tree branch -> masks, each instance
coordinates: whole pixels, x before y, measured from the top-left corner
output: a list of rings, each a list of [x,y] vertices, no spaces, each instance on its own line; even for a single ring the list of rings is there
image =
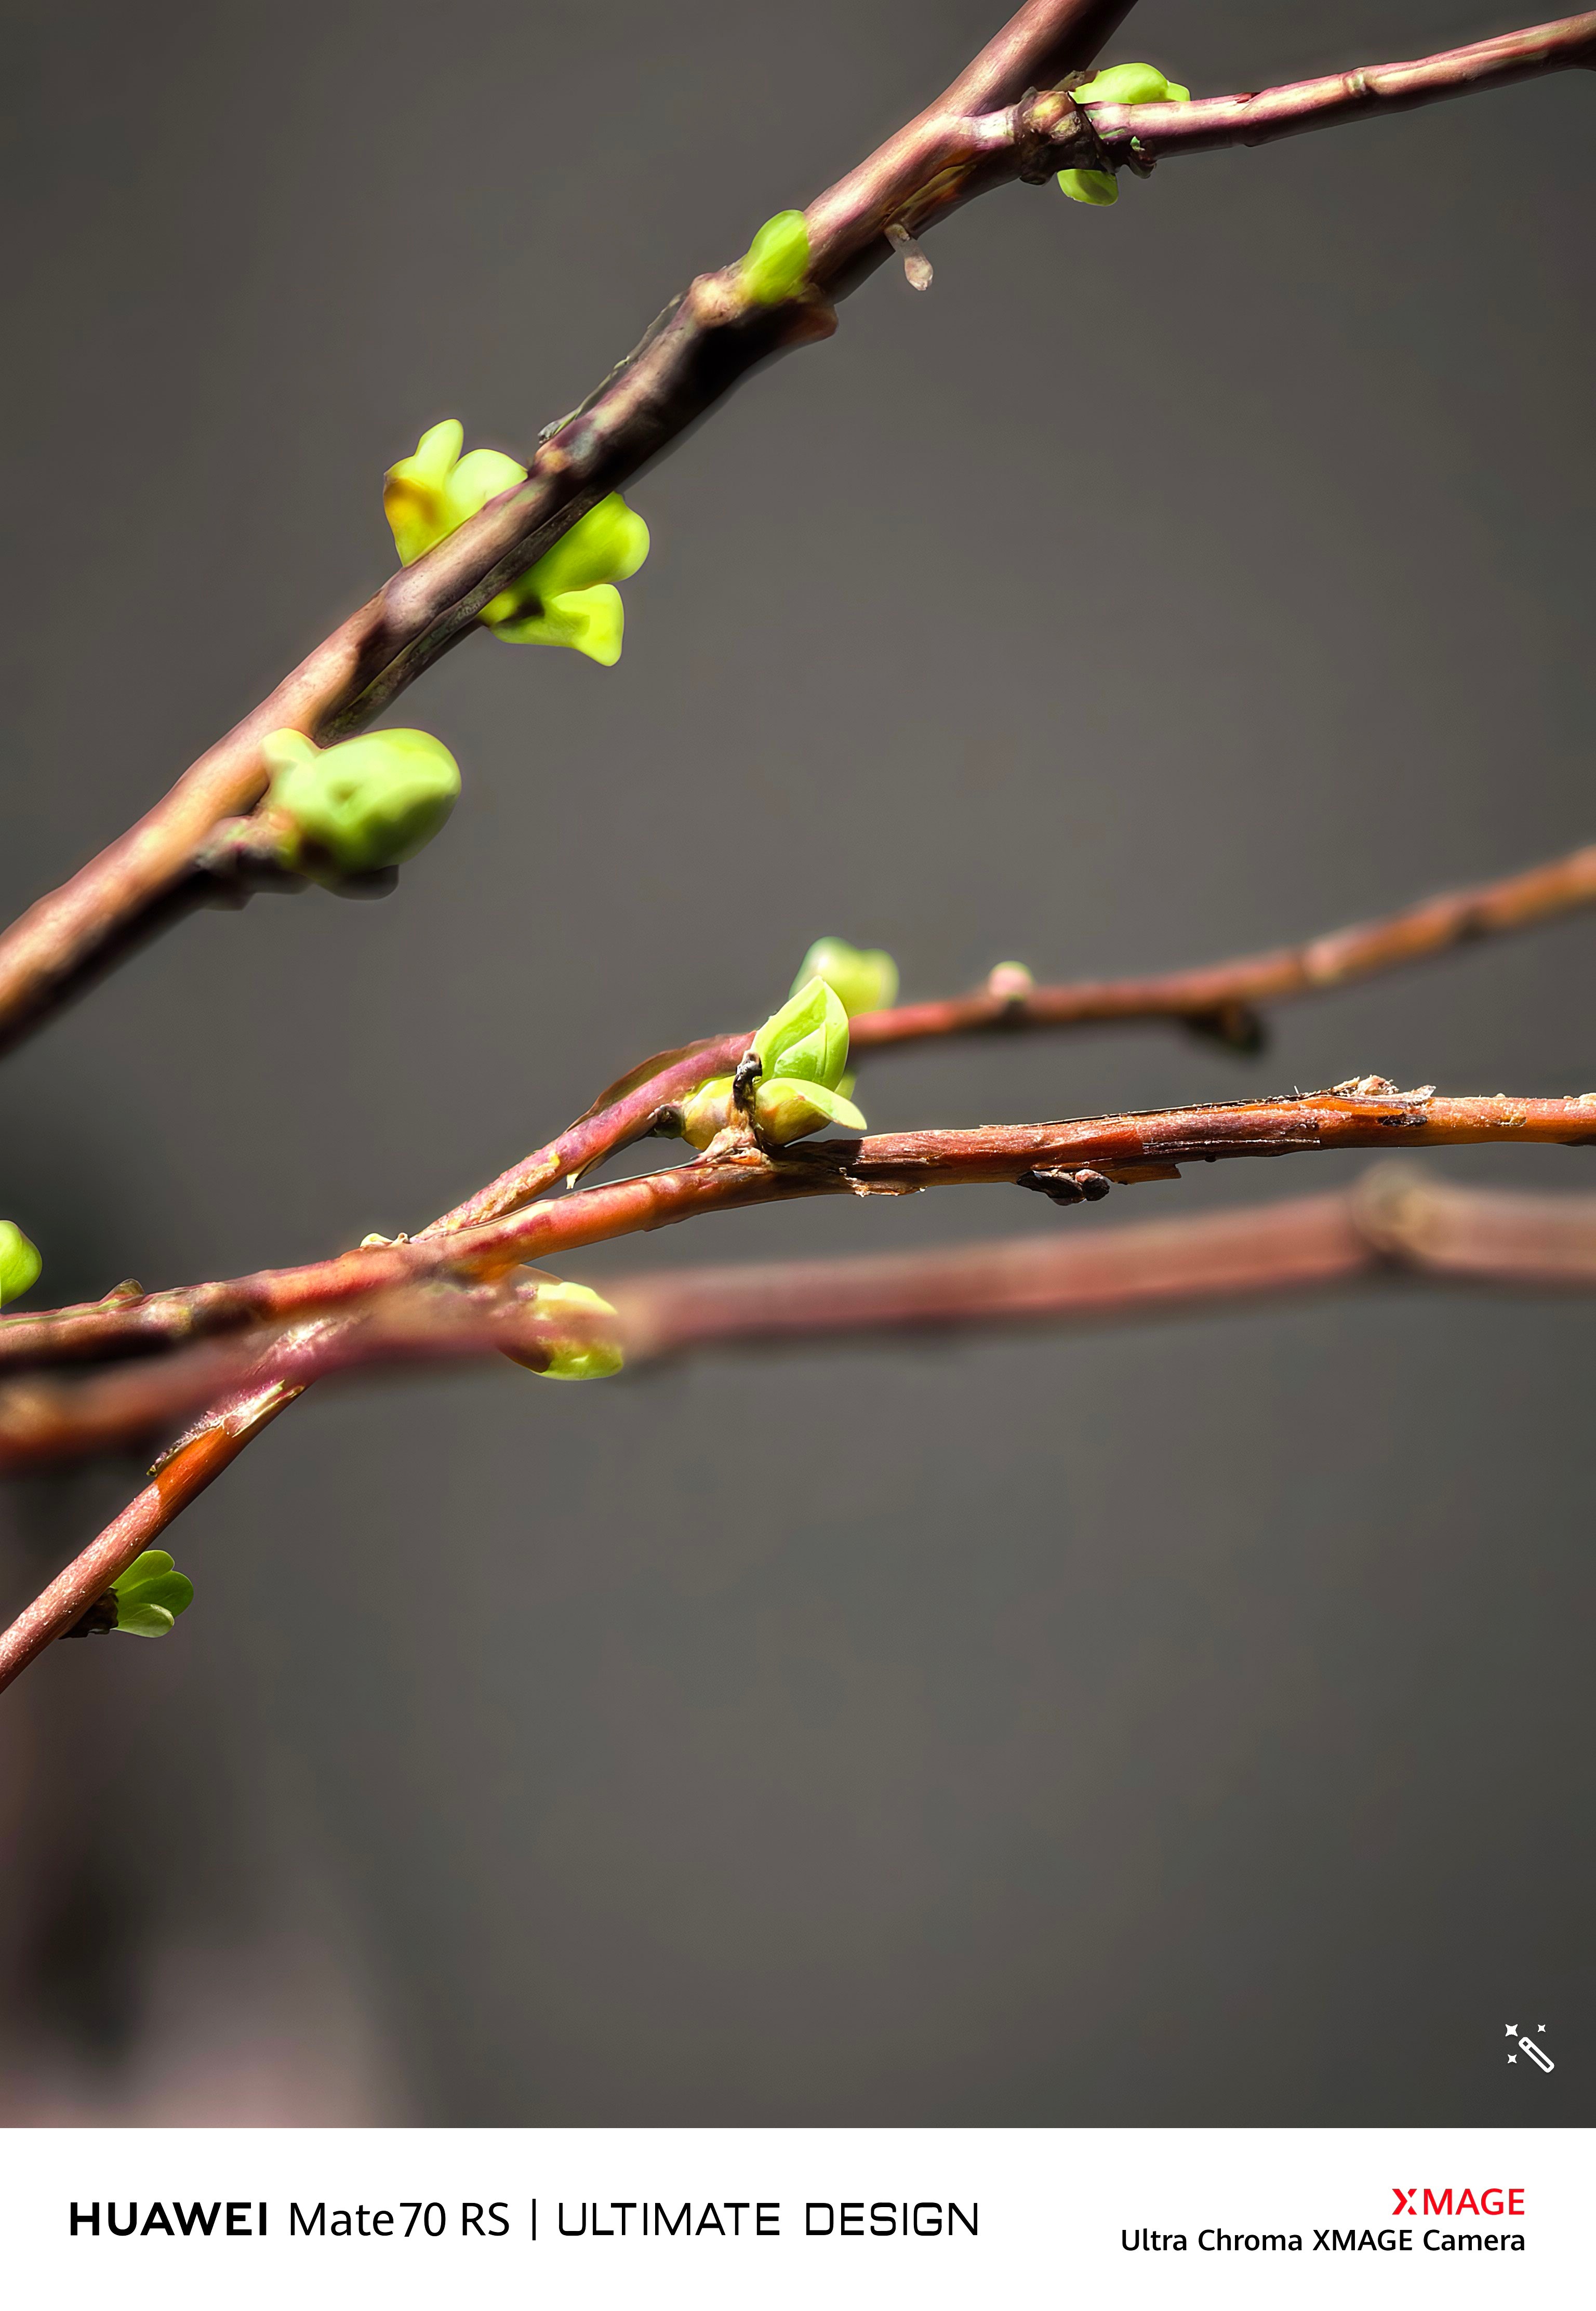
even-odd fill
[[[835,327],[829,301],[856,284],[845,269],[859,239],[876,236],[868,203],[895,172],[922,123],[973,105],[1010,103],[1041,76],[1087,64],[1128,11],[1129,0],[1030,0],[930,111],[891,141],[850,179],[818,203],[811,293],[772,309],[748,305],[734,267],[701,276],[598,393],[536,449],[524,483],[498,498],[385,587],[313,650],[264,702],[197,761],[145,816],[64,885],[32,906],[0,940],[0,1048],[15,1042],[72,995],[107,943],[122,940],[184,880],[219,822],[253,809],[266,789],[260,746],[271,731],[290,727],[322,740],[351,735],[382,711],[424,667],[464,637],[493,595],[526,569],[595,503],[665,452],[702,414],[763,362]],[[931,166],[934,139],[921,138]]]
[[[1596,11],[1590,11],[1409,62],[1367,67],[1261,92],[1195,100],[1190,103],[1088,107],[1099,137],[1111,156],[1125,154],[1134,139],[1145,159],[1153,160],[1237,145],[1255,146],[1309,130],[1390,114],[1564,70],[1596,66]]]
[[[306,1324],[362,1312],[374,1295],[430,1282],[493,1283],[517,1267],[715,1212],[815,1196],[915,1193],[933,1186],[1009,1184],[1028,1187],[1066,1203],[1091,1199],[1094,1190],[1177,1177],[1180,1164],[1330,1151],[1508,1141],[1596,1147],[1596,1093],[1557,1099],[1439,1098],[1428,1088],[1407,1094],[1372,1076],[1314,1094],[1049,1122],[807,1141],[772,1153],[729,1132],[693,1162],[540,1203],[470,1229],[359,1249],[319,1262],[84,1306],[0,1323],[0,1364],[16,1367],[109,1355],[261,1325]]]
[[[1166,974],[1035,987],[1020,993],[986,987],[964,997],[861,1015],[850,1023],[850,1044],[859,1052],[943,1036],[1132,1023],[1173,1022],[1246,1052],[1261,1049],[1266,1034],[1255,1007],[1334,989],[1377,973],[1432,958],[1470,941],[1548,921],[1596,902],[1595,844],[1514,876],[1429,899],[1391,917],[1326,934],[1303,944]],[[428,1228],[427,1235],[469,1226],[511,1212],[561,1180],[577,1178],[618,1150],[667,1126],[676,1105],[705,1081],[733,1071],[751,1041],[753,1029],[691,1044],[644,1061],[605,1092],[580,1120]]]
[[[514,1353],[521,1360],[579,1338],[619,1346],[629,1369],[706,1347],[1009,1326],[1019,1322],[1127,1319],[1386,1276],[1532,1290],[1596,1290],[1596,1195],[1541,1196],[1451,1188],[1393,1161],[1367,1173],[1353,1189],[1217,1215],[1135,1224],[1087,1236],[1041,1234],[929,1252],[702,1268],[609,1281],[604,1290],[613,1315],[568,1311],[556,1320],[536,1313],[532,1287],[399,1289],[345,1320],[184,1350],[65,1383],[23,1380],[0,1391],[0,1471],[130,1445],[257,1378],[268,1353],[278,1385],[297,1390],[333,1376]]]
[[[737,265],[698,277],[627,362],[536,450],[526,478],[388,583],[188,771],[144,818],[62,887],[37,903],[0,939],[0,1049],[17,1040],[76,991],[108,950],[127,945],[166,908],[220,822],[251,810],[265,790],[261,743],[271,731],[290,727],[326,741],[362,728],[473,626],[484,605],[597,501],[651,464],[740,379],[773,355],[831,334],[835,304],[890,254],[889,224],[920,233],[978,193],[1017,177],[1038,182],[1060,166],[1097,164],[1138,143],[1140,157],[1269,138],[1591,61],[1596,19],[1591,13],[1410,65],[1381,66],[1268,92],[1175,106],[1079,108],[1062,92],[1026,94],[1051,76],[1089,63],[1128,11],[1129,0],[1031,0],[940,100],[806,211],[812,264],[803,293],[772,308],[749,302]]]

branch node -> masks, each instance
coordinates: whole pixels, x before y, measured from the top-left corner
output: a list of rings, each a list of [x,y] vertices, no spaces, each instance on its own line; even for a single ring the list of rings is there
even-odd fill
[[[1100,1200],[1110,1193],[1112,1182],[1100,1172],[1087,1167],[1074,1168],[1035,1167],[1020,1174],[1016,1183],[1022,1188],[1045,1194],[1053,1202],[1063,1207]]]

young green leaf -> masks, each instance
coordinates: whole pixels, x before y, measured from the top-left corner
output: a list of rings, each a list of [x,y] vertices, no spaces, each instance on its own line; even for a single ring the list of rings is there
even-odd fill
[[[646,524],[614,493],[595,506],[528,571],[489,602],[482,620],[504,641],[573,648],[606,667],[615,665],[621,653],[624,616],[615,582],[635,573],[647,555],[650,540]],[[414,454],[388,470],[383,504],[403,563],[408,565],[482,510],[493,499],[527,478],[527,468],[502,452],[481,449],[461,455],[465,434],[458,420],[447,420],[424,433]]]
[[[752,1048],[767,1079],[778,1077],[806,1081],[832,1090],[846,1069],[849,1048],[848,1013],[827,981],[816,975],[807,981],[779,1011],[765,1021],[753,1040]]]
[[[115,1632],[142,1637],[161,1637],[170,1633],[177,1618],[191,1604],[195,1593],[191,1581],[175,1570],[171,1557],[161,1549],[144,1551],[110,1587],[116,1611]]]
[[[409,565],[506,489],[527,478],[527,468],[503,453],[481,449],[461,458],[465,432],[458,419],[437,423],[423,434],[414,454],[389,469],[385,480],[384,507],[403,564]]]

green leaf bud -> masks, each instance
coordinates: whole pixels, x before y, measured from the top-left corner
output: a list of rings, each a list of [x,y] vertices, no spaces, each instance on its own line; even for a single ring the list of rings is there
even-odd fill
[[[760,1137],[773,1146],[785,1146],[834,1122],[857,1132],[866,1129],[866,1120],[859,1109],[838,1091],[814,1081],[777,1077],[760,1082],[754,1099],[754,1122]]]
[[[833,989],[850,1018],[867,1012],[891,1007],[896,999],[900,976],[894,958],[884,950],[861,951],[842,938],[827,937],[815,941],[806,956],[792,987],[796,995],[812,976],[819,975]]]
[[[1134,105],[1153,102],[1190,100],[1190,89],[1169,83],[1164,74],[1156,67],[1144,63],[1128,63],[1107,68],[1071,92],[1077,104]]]
[[[478,449],[461,458],[465,432],[458,421],[450,419],[424,432],[414,454],[389,469],[385,480],[384,508],[403,564],[408,566],[505,490],[526,479],[526,467],[501,452]]]
[[[1112,205],[1118,202],[1119,192],[1116,176],[1111,171],[1083,170],[1068,170],[1058,173],[1057,180],[1060,189],[1072,200],[1091,205]]]
[[[187,1609],[195,1596],[191,1581],[174,1569],[172,1557],[162,1549],[144,1551],[112,1585],[109,1593],[115,1608],[114,1632],[146,1638],[161,1637],[171,1632],[176,1618]]]
[[[764,1078],[797,1079],[833,1090],[846,1068],[849,1051],[848,1012],[825,978],[811,976],[759,1030],[751,1043]]]
[[[363,735],[323,750],[297,730],[275,731],[263,742],[263,759],[272,780],[268,807],[287,823],[283,859],[300,871],[361,874],[399,864],[424,848],[447,820],[459,794],[460,780],[455,759],[440,742],[421,730],[390,729]]]
[[[650,542],[647,524],[614,493],[593,508],[528,571],[487,605],[482,617],[503,641],[573,647],[600,663],[610,667],[619,659],[624,634],[624,606],[615,581],[632,576],[647,558]]]
[[[503,1351],[510,1360],[548,1379],[581,1380],[611,1376],[623,1368],[625,1356],[618,1341],[583,1337],[553,1346],[552,1354],[524,1355],[511,1350]],[[539,1284],[533,1296],[533,1310],[540,1317],[555,1321],[565,1312],[615,1318],[615,1308],[594,1290],[572,1282],[554,1280]]]
[[[985,991],[993,998],[1010,1002],[1023,1000],[1030,996],[1034,990],[1034,978],[1028,967],[1017,961],[1007,961],[995,965],[988,975]]]
[[[613,666],[621,655],[624,615],[615,582],[636,573],[650,545],[647,525],[614,493],[595,506],[528,571],[488,603],[481,618],[504,641],[573,648],[603,665]],[[480,448],[461,456],[465,436],[458,420],[447,420],[424,432],[414,454],[388,470],[383,504],[402,562],[406,567],[503,493],[527,478],[527,467],[502,452]]]
[[[770,306],[784,301],[802,287],[809,267],[810,249],[804,212],[791,209],[772,217],[756,233],[741,265],[741,283],[745,295],[754,305]]]
[[[732,1095],[733,1077],[726,1076],[711,1079],[683,1101],[680,1111],[682,1137],[700,1151],[707,1147],[715,1137],[733,1121],[736,1112]]]
[[[37,1248],[13,1222],[0,1220],[0,1307],[30,1291],[41,1272],[42,1261]]]

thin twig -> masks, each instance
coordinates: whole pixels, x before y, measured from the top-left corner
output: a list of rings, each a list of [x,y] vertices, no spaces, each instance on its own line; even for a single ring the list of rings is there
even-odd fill
[[[1050,1122],[804,1142],[773,1154],[728,1134],[694,1162],[545,1201],[465,1230],[355,1250],[318,1262],[106,1302],[0,1325],[0,1361],[15,1366],[109,1354],[255,1326],[319,1321],[360,1310],[373,1295],[432,1280],[494,1282],[522,1262],[541,1260],[714,1211],[829,1194],[903,1195],[946,1185],[1025,1184],[1072,1202],[1074,1174],[1126,1186],[1175,1176],[1181,1164],[1340,1149],[1463,1144],[1491,1140],[1596,1146],[1596,1093],[1557,1099],[1440,1098],[1427,1089],[1407,1094],[1368,1077],[1357,1089]]]
[[[35,903],[0,940],[0,1047],[17,1040],[72,995],[107,948],[125,946],[186,879],[218,823],[251,809],[264,792],[263,739],[285,726],[328,739],[362,728],[475,625],[482,607],[597,501],[656,460],[741,379],[773,355],[831,334],[835,303],[890,254],[889,225],[920,235],[976,194],[1020,177],[1035,181],[1074,161],[1089,166],[1137,141],[1140,157],[1270,138],[1589,63],[1596,39],[1596,15],[1590,13],[1408,65],[1374,66],[1267,92],[1178,105],[1081,108],[1045,82],[1090,60],[1127,12],[1127,0],[1031,0],[950,90],[806,211],[812,256],[805,293],[773,308],[750,304],[736,266],[700,276],[629,360],[536,450],[526,478],[388,584],[189,770],[143,820],[59,889]]]
[[[862,1015],[850,1023],[850,1042],[859,1052],[943,1036],[1132,1023],[1174,1022],[1243,1051],[1259,1050],[1265,1032],[1257,1007],[1333,990],[1365,977],[1428,959],[1478,938],[1527,928],[1596,903],[1596,844],[1513,876],[1428,899],[1388,918],[1326,934],[1299,945],[1162,975],[1039,986],[1021,994],[982,989],[966,996]],[[474,1225],[514,1210],[562,1179],[578,1177],[668,1121],[676,1104],[706,1080],[735,1070],[754,1030],[685,1046],[643,1062],[604,1094],[576,1122],[433,1225],[428,1234]]]
[[[1458,1190],[1393,1163],[1378,1166],[1351,1189],[1234,1212],[1134,1224],[1082,1236],[1066,1230],[927,1252],[702,1268],[608,1281],[604,1291],[613,1313],[537,1317],[528,1295],[408,1289],[381,1296],[358,1317],[181,1351],[63,1383],[24,1380],[0,1391],[0,1470],[126,1446],[185,1417],[254,1375],[269,1351],[280,1384],[298,1389],[332,1376],[545,1349],[554,1341],[593,1338],[621,1347],[629,1370],[711,1347],[1134,1318],[1290,1294],[1376,1277],[1536,1290],[1596,1291],[1596,1196]]]
[[[1504,1140],[1585,1147],[1596,1145],[1596,1094],[1559,1100],[1443,1099],[1378,1088],[1030,1126],[800,1144],[774,1157],[750,1145],[711,1150],[691,1165],[566,1196],[459,1234],[355,1251],[337,1260],[200,1287],[196,1308],[214,1321],[226,1310],[235,1322],[336,1319],[373,1294],[435,1277],[494,1281],[520,1262],[672,1224],[702,1212],[746,1207],[799,1196],[916,1192],[929,1186],[1011,1182],[1060,1196],[1082,1193],[1082,1177],[1128,1183],[1174,1176],[1178,1163],[1347,1149]],[[268,1352],[244,1389],[214,1407],[169,1455],[129,1508],[0,1637],[0,1690],[36,1658],[304,1387],[292,1371],[291,1340]],[[130,1308],[100,1311],[108,1339]]]
[[[1197,100],[1187,103],[1089,107],[1097,135],[1111,155],[1126,151],[1134,139],[1143,158],[1153,160],[1237,145],[1254,146],[1313,129],[1390,114],[1564,70],[1596,65],[1596,11],[1591,11],[1408,62],[1367,67],[1260,92]]]

